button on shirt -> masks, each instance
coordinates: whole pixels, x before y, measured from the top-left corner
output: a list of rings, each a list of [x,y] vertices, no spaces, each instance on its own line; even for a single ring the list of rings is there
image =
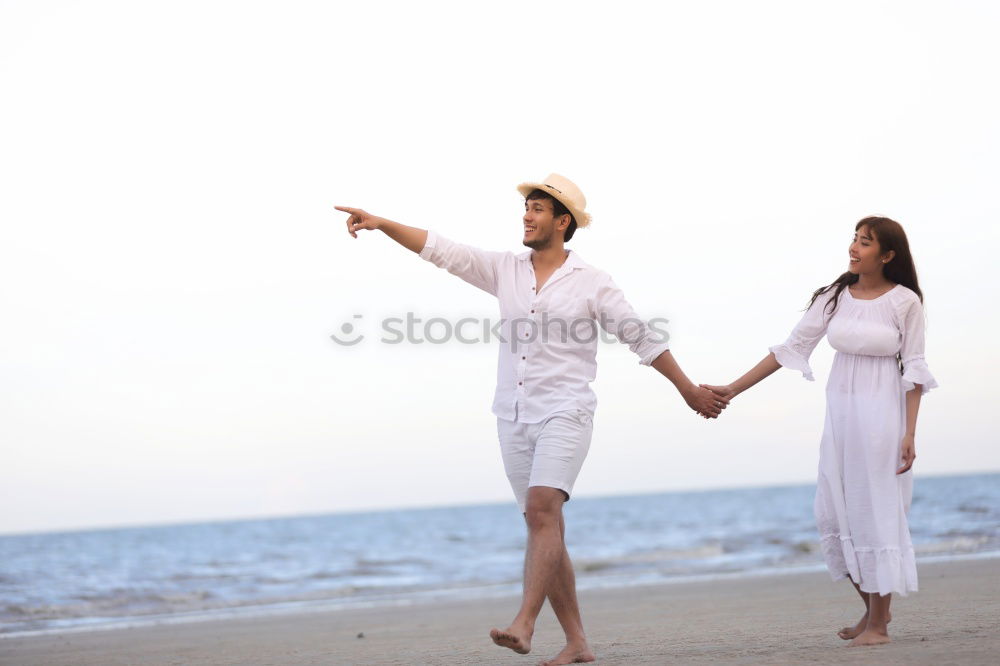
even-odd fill
[[[670,346],[638,317],[608,274],[587,264],[573,251],[536,293],[536,278],[530,251],[520,253],[488,251],[457,243],[430,231],[419,256],[498,298],[501,318],[497,384],[492,410],[500,419],[537,424],[556,412],[571,409],[595,410],[597,401],[590,384],[596,377],[596,356],[599,337],[598,325],[624,343],[638,356],[641,365],[649,365]]]

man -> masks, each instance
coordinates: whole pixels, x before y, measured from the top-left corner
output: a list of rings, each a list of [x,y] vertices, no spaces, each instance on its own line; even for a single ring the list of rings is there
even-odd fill
[[[596,398],[589,385],[596,375],[597,338],[595,322],[631,347],[643,365],[651,365],[674,384],[689,406],[705,418],[716,418],[729,401],[693,384],[680,369],[667,347],[635,314],[609,275],[591,266],[563,246],[578,229],[591,223],[583,194],[571,181],[554,173],[541,183],[524,183],[517,188],[525,198],[523,244],[531,250],[520,254],[486,251],[455,243],[433,233],[376,217],[360,209],[336,207],[350,214],[346,227],[355,239],[359,230],[379,230],[423,258],[499,298],[502,338],[494,403],[504,467],[528,528],[522,606],[511,624],[504,630],[493,629],[489,634],[496,644],[526,655],[530,650],[535,621],[547,597],[566,635],[566,647],[546,665],[593,662],[577,604],[574,573],[564,542],[563,502],[568,501],[590,443]]]

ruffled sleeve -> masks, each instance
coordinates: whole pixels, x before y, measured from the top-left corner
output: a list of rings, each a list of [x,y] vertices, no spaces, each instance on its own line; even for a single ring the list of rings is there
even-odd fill
[[[908,300],[902,305],[900,314],[902,339],[900,353],[903,366],[903,374],[902,379],[905,392],[914,389],[917,384],[921,385],[923,394],[939,386],[930,372],[924,356],[925,321],[923,308],[918,296],[913,293],[913,298]]]
[[[823,294],[814,301],[808,310],[783,344],[768,348],[774,355],[779,364],[786,368],[801,372],[806,380],[814,382],[814,377],[808,361],[813,351],[826,332],[829,316],[825,311],[830,299],[827,294]]]

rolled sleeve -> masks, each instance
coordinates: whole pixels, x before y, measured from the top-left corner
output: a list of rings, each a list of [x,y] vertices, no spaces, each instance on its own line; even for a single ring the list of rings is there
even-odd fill
[[[436,245],[437,235],[435,232],[428,230],[425,244],[419,254],[420,258],[431,262],[431,257]]]
[[[669,346],[665,341],[650,347],[646,355],[640,357],[639,362],[642,365],[649,366],[663,353],[669,350]]]

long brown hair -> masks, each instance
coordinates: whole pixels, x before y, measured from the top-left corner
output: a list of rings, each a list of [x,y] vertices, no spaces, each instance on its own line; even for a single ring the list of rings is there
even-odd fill
[[[919,285],[916,271],[905,232],[899,223],[889,218],[872,216],[865,218],[858,222],[855,228],[856,232],[864,227],[872,234],[879,244],[882,254],[892,251],[896,254],[884,267],[884,276],[893,283],[900,284],[914,291],[923,303],[923,296]],[[834,312],[844,289],[858,281],[859,275],[847,271],[841,275],[831,284],[821,287],[814,292],[809,303],[810,308],[818,297],[834,289],[834,294],[829,300],[829,314]]]

